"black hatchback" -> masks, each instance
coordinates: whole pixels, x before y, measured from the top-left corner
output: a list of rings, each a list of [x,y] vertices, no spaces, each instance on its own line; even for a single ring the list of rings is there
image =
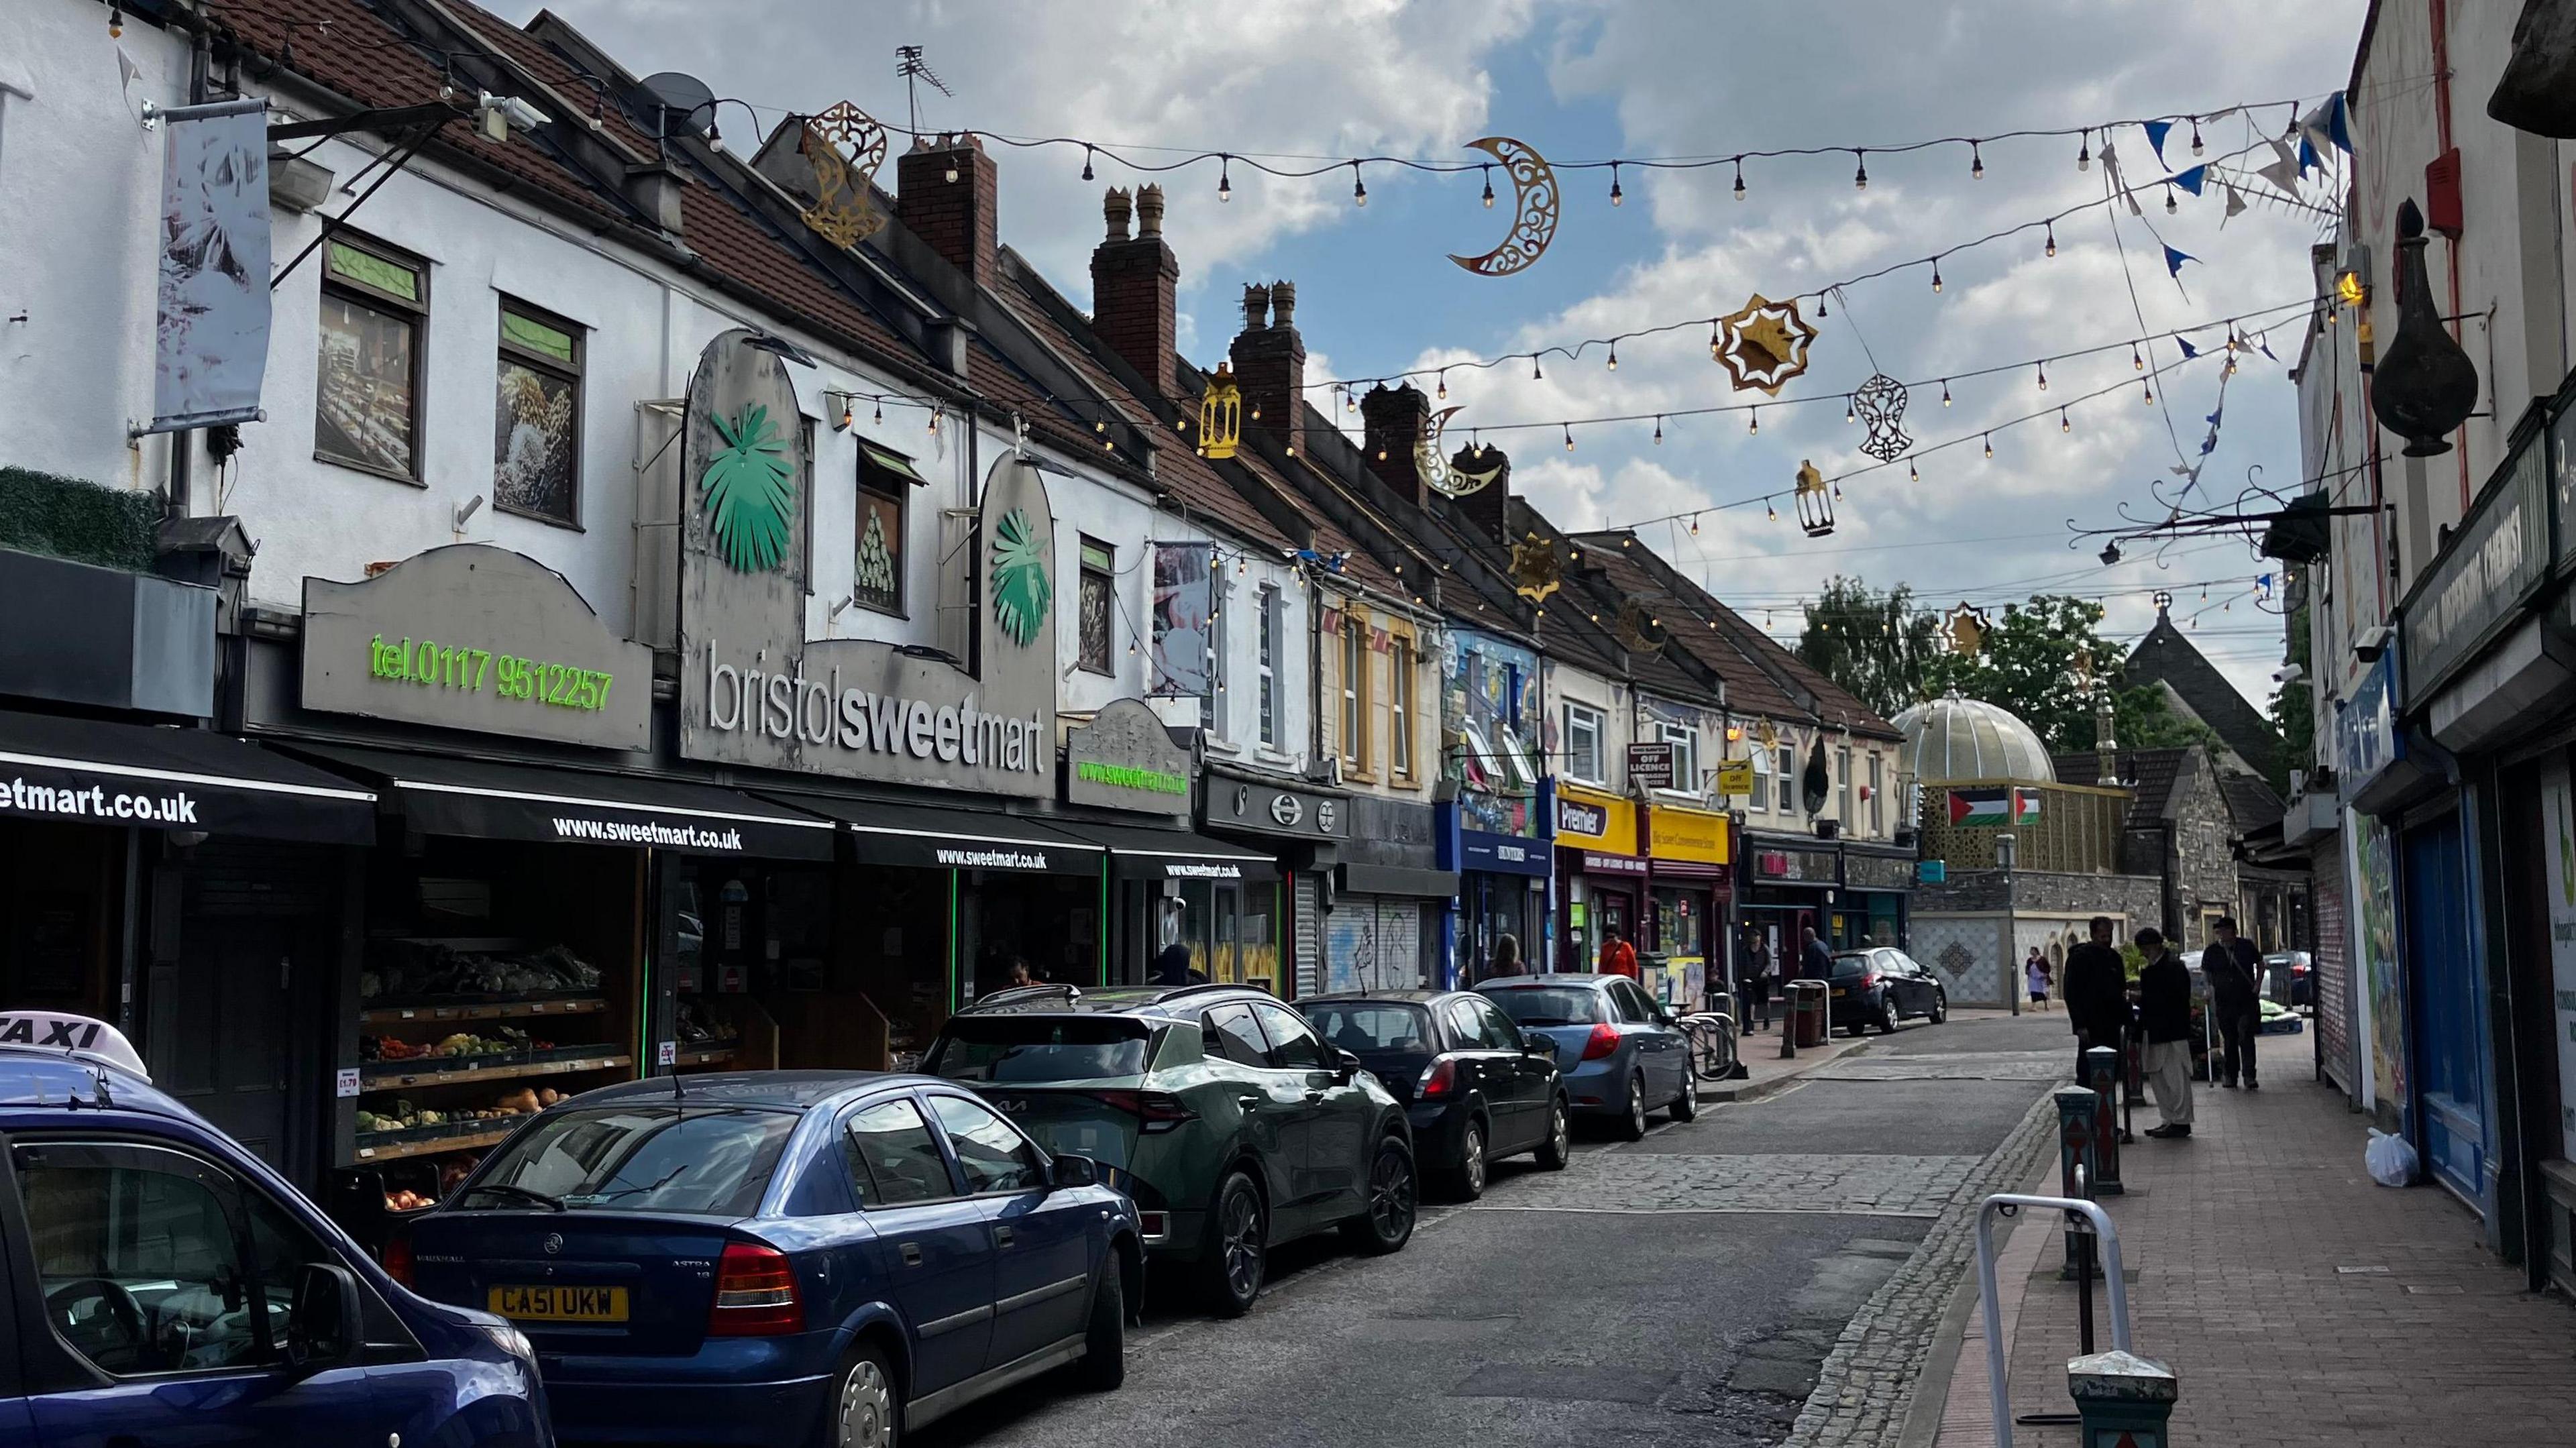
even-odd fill
[[[1296,1004],[1326,1043],[1355,1056],[1406,1109],[1421,1169],[1439,1175],[1453,1196],[1470,1200],[1482,1194],[1491,1160],[1530,1151],[1545,1169],[1562,1169],[1570,1159],[1569,1105],[1551,1041],[1524,1033],[1489,1000],[1473,992],[1393,990],[1307,997]]]

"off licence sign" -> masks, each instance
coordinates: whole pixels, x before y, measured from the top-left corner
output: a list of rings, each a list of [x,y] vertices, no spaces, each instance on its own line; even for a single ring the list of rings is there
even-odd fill
[[[628,1289],[617,1287],[550,1285],[497,1285],[488,1289],[489,1310],[512,1319],[559,1322],[617,1323],[629,1320]]]
[[[1668,742],[1634,743],[1627,746],[1627,767],[1629,784],[1633,787],[1668,789],[1674,787],[1674,745]]]

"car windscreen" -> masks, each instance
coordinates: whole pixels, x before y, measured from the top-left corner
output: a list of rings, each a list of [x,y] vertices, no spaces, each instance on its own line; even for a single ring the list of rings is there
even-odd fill
[[[1833,957],[1832,974],[1833,978],[1848,978],[1873,973],[1877,967],[1872,957],[1862,953],[1840,954]]]
[[[1561,986],[1557,987],[1519,987],[1490,991],[1487,996],[1520,1026],[1542,1027],[1607,1023],[1609,1017],[1601,991],[1586,987]]]
[[[500,1149],[457,1200],[456,1209],[523,1209],[533,1202],[577,1209],[745,1216],[755,1212],[800,1116],[794,1112],[673,1102],[623,1104],[551,1113]]]
[[[1039,1083],[1133,1077],[1145,1072],[1150,1028],[1145,1022],[1125,1017],[1022,1016],[969,1016],[952,1018],[925,1070],[954,1081],[985,1083]]]
[[[1435,1036],[1426,1010],[1419,1006],[1395,1002],[1315,1002],[1300,1008],[1320,1036],[1331,1046],[1358,1054],[1401,1051],[1427,1052],[1435,1048]]]

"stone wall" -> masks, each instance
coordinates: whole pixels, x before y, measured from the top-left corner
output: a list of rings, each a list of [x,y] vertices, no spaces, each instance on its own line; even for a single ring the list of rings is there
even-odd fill
[[[2001,1006],[2023,988],[2018,965],[2031,947],[2038,947],[2056,966],[2069,942],[2083,938],[2090,917],[2099,914],[2113,917],[2115,939],[2126,940],[2138,929],[2162,921],[2162,881],[2152,876],[2016,871],[2009,901],[2012,938],[2009,956],[2004,955],[2007,900],[2000,871],[1953,874],[1946,883],[1917,887],[1911,917],[1911,954],[1941,979],[1955,1004]]]

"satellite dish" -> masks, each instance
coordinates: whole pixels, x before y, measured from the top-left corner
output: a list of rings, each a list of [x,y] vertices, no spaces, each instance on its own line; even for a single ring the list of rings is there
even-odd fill
[[[664,110],[666,127],[675,121],[680,129],[690,134],[703,135],[714,122],[713,91],[702,81],[683,72],[667,71],[648,76],[641,84]]]

